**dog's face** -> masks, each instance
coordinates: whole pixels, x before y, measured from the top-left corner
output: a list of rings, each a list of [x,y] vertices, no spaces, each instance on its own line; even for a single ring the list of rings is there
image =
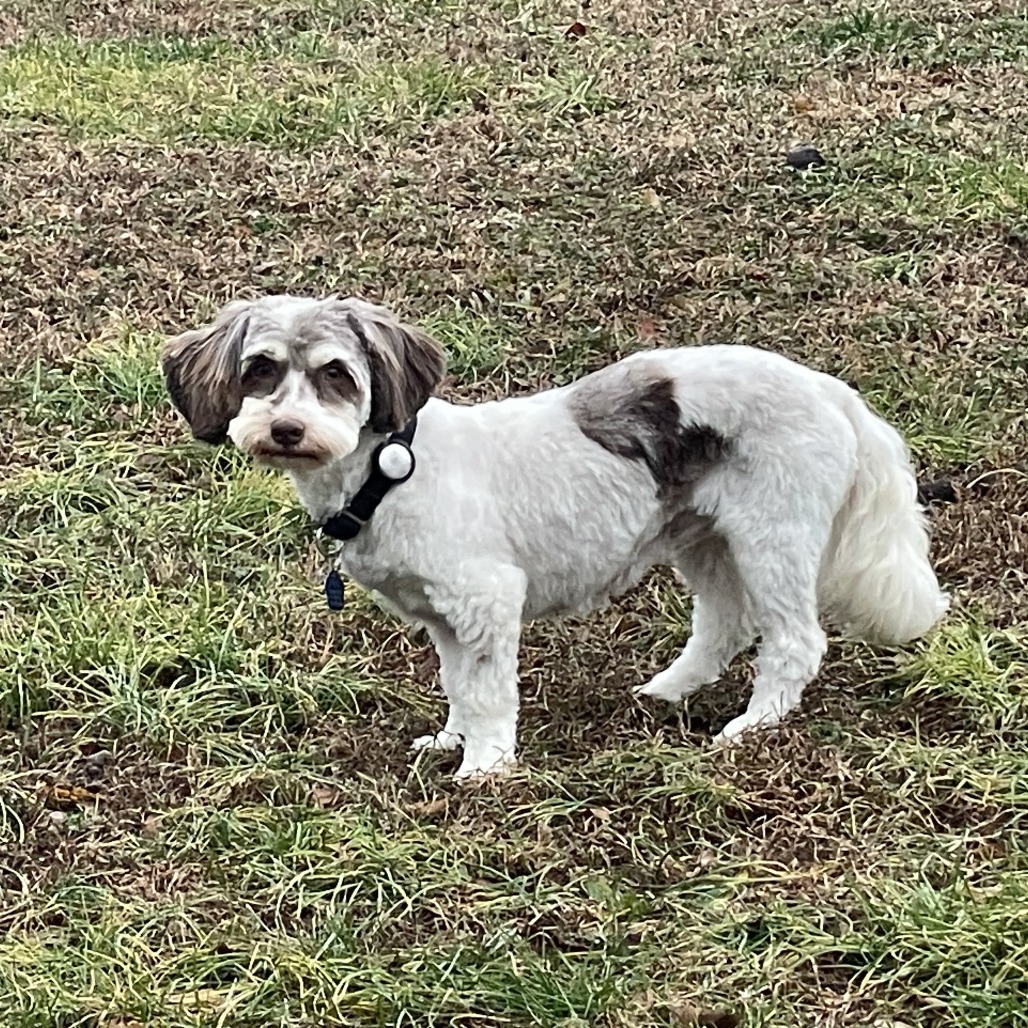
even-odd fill
[[[364,427],[383,434],[401,429],[424,404],[443,376],[444,360],[440,346],[417,329],[400,323],[388,310],[355,298],[318,300],[275,295],[254,301],[233,301],[222,310],[212,325],[177,336],[166,345],[161,359],[169,394],[197,438],[214,444],[228,438],[260,462],[283,468],[321,464],[345,458],[355,450]]]

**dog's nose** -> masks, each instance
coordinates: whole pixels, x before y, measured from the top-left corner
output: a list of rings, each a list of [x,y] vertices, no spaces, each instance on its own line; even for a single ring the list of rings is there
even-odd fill
[[[270,429],[271,437],[276,444],[286,448],[296,446],[302,441],[304,434],[304,426],[297,422],[283,419],[272,422]]]

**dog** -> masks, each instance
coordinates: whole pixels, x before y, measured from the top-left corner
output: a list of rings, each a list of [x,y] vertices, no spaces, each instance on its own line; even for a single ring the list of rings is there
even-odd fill
[[[565,386],[522,397],[459,406],[432,395],[444,376],[444,351],[427,334],[363,298],[275,296],[228,303],[212,324],[168,340],[160,357],[170,397],[198,439],[218,444],[228,438],[258,462],[286,473],[311,519],[343,543],[335,565],[410,624],[425,626],[437,652],[449,712],[442,730],[414,741],[415,749],[463,750],[458,778],[504,771],[515,762],[520,632],[525,619],[595,610],[636,584],[653,565],[670,565],[693,592],[692,633],[678,659],[635,692],[676,703],[717,680],[735,656],[759,640],[750,703],[714,740],[729,743],[751,728],[773,726],[797,707],[827,650],[823,621],[850,638],[894,647],[925,634],[949,608],[928,558],[929,539],[906,444],[849,385],[776,354],[739,344],[640,351]]]

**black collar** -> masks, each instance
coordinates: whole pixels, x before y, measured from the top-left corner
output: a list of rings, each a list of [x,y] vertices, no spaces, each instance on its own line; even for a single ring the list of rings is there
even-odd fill
[[[410,478],[415,468],[415,459],[411,446],[418,424],[415,416],[404,428],[392,434],[373,452],[369,477],[358,491],[346,508],[326,520],[321,527],[323,534],[340,541],[346,541],[356,537],[390,489]],[[391,447],[398,447],[401,452],[394,451],[385,453]],[[385,458],[383,469],[383,454]]]

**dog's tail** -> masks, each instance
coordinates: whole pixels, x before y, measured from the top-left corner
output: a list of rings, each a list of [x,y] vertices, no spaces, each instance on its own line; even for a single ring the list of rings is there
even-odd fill
[[[853,390],[839,382],[839,401],[857,437],[857,467],[852,487],[836,518],[819,585],[821,607],[829,617],[848,637],[885,645],[900,645],[925,633],[944,615],[950,599],[941,591],[928,557],[929,539],[925,517],[917,498],[917,487],[906,444],[893,428],[872,412]]]

